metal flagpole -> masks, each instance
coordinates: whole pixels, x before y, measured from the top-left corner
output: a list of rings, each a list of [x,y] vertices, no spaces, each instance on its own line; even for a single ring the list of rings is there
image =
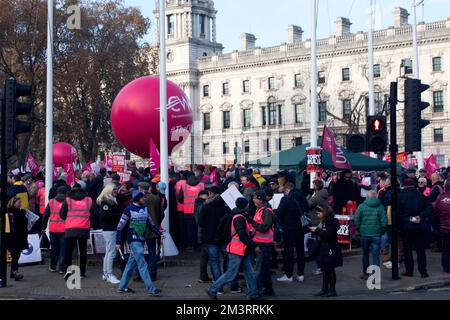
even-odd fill
[[[368,37],[368,62],[369,66],[368,67],[369,89],[369,115],[375,115],[375,95],[374,90],[375,92],[374,77],[374,62],[373,39],[373,21],[374,11],[373,0],[369,0],[370,14],[369,20]],[[371,152],[370,155],[372,158],[376,158],[375,153]]]
[[[159,17],[160,55],[160,160],[161,180],[167,185],[165,197],[166,195],[167,207],[165,213],[165,217],[162,223],[162,225],[165,230],[164,237],[166,238],[161,243],[165,247],[163,251],[164,256],[173,256],[178,255],[178,251],[174,242],[170,234],[169,214],[170,210],[169,192],[168,157],[168,141],[167,110],[166,106],[167,102],[166,65],[166,34],[165,25],[166,21],[165,8],[166,0],[160,0]]]
[[[424,1],[425,0],[423,0],[416,4],[416,0],[413,0],[412,6],[413,16],[412,30],[413,42],[414,59],[413,64],[413,72],[416,79],[420,79],[419,66],[419,53],[417,39],[417,31],[416,10],[417,6],[421,5]],[[421,151],[417,152],[418,164],[418,169],[420,169],[424,168],[423,142],[423,138],[422,136],[421,143]]]
[[[47,44],[47,73],[46,112],[46,147],[45,176],[45,205],[49,204],[48,203],[49,192],[52,186],[53,172],[53,163],[52,159],[53,149],[53,0],[48,0],[48,21]]]
[[[311,73],[310,77],[311,81],[310,86],[311,103],[310,110],[310,119],[311,123],[310,134],[311,138],[310,147],[317,147],[318,114],[317,95],[317,34],[316,36],[317,28],[317,0],[312,0],[312,25],[311,48]],[[316,173],[311,173],[310,184],[313,189],[313,182],[316,178]]]

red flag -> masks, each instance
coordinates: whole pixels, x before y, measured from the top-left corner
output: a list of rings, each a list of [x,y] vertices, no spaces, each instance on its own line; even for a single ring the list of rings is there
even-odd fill
[[[334,167],[338,169],[351,169],[351,165],[347,160],[341,148],[337,144],[336,140],[332,131],[325,125],[323,131],[322,139],[322,143],[321,147],[332,155],[332,159]]]
[[[70,186],[75,182],[75,178],[74,169],[73,163],[66,163],[64,166],[64,171],[65,171],[67,175],[67,179],[66,183]]]
[[[92,166],[90,166],[94,163],[91,159],[88,163],[87,162],[83,168],[83,171],[87,171],[92,172],[93,170]]]
[[[427,171],[427,176],[430,180],[431,179],[431,175],[439,170],[439,166],[437,163],[436,158],[434,154],[431,154],[429,158],[425,161],[424,167]]]
[[[31,152],[30,152],[27,158],[27,164],[28,168],[34,177],[39,171],[39,165],[33,156]]]
[[[160,155],[158,150],[152,139],[150,139],[150,172],[153,176],[154,175],[159,173],[160,163]]]

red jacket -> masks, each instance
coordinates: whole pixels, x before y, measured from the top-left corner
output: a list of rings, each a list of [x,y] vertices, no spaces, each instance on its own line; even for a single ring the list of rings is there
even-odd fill
[[[444,234],[450,234],[450,192],[445,192],[438,197],[434,205],[434,214],[439,218],[440,222],[440,232]]]

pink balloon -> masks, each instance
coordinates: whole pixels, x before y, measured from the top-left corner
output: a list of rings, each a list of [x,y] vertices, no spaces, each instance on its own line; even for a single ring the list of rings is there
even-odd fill
[[[145,158],[149,158],[150,154],[150,138],[152,139],[159,151],[160,149],[160,124],[159,77],[147,76],[135,80],[128,84],[119,92],[114,101],[111,113],[111,124],[114,135],[125,148],[131,152]],[[168,79],[167,84],[167,112],[168,136],[169,142],[168,147],[169,155],[185,141],[191,132],[193,118],[191,105],[184,91]]]
[[[72,145],[69,144],[64,142],[60,142],[53,145],[53,165],[55,168],[58,167],[63,167],[67,164],[71,164],[75,161],[77,157],[77,153],[75,149]]]

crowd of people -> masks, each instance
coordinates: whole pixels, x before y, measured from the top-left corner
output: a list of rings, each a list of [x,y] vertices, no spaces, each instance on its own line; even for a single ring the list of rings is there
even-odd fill
[[[97,173],[76,171],[74,184],[67,185],[67,174],[60,170],[49,192],[49,203],[45,205],[46,188],[42,173],[10,176],[8,191],[8,249],[11,255],[11,279],[20,280],[24,277],[19,271],[19,254],[28,247],[27,234],[50,232],[50,272],[59,272],[66,280],[71,274],[67,268],[72,265],[73,251],[78,246],[81,277],[86,277],[87,245],[91,229],[102,229],[105,246],[102,280],[117,285],[120,292],[130,293],[134,291],[128,286],[132,279],[143,281],[149,295],[159,295],[162,291],[155,287],[164,231],[161,225],[168,206],[172,237],[182,252],[198,252],[200,256],[199,283],[212,283],[206,292],[209,297],[215,299],[226,292],[225,287],[229,285],[232,295],[245,291],[239,277],[241,271],[244,275],[249,300],[275,295],[272,269],[277,268],[281,253],[284,274],[274,282],[301,283],[305,280],[305,264],[308,259],[313,260],[317,268],[312,275],[322,275],[323,286],[317,296],[336,297],[336,268],[343,265],[343,257],[337,235],[341,225],[334,215],[351,214],[355,232],[351,234],[351,242],[362,247],[362,279],[368,279],[367,269],[369,265],[381,265],[380,253],[385,256],[383,266],[391,268],[389,250],[392,233],[392,197],[391,178],[387,172],[354,172],[347,170],[337,173],[325,171],[311,184],[308,173],[298,174],[294,171],[280,171],[272,175],[262,175],[260,170],[235,167],[224,169],[199,165],[192,170],[177,172],[171,171],[168,185],[162,182],[159,174],[151,175],[149,169],[137,168],[135,162],[129,161],[128,168],[131,172],[131,180],[124,182],[118,174],[103,168]],[[444,272],[450,273],[450,180],[446,180],[447,170],[433,173],[430,180],[426,171],[420,170],[418,177],[415,169],[408,169],[399,177],[398,220],[401,243],[400,256],[405,265],[404,276],[413,277],[414,269],[413,249],[417,251],[418,269],[421,277],[428,277],[425,252],[427,248],[442,252],[442,267]],[[231,208],[220,195],[232,187],[242,193]],[[27,209],[39,215],[39,220],[30,228],[27,219]],[[113,265],[116,257],[120,263],[121,277],[116,276]],[[273,198],[282,198],[276,203]]]

